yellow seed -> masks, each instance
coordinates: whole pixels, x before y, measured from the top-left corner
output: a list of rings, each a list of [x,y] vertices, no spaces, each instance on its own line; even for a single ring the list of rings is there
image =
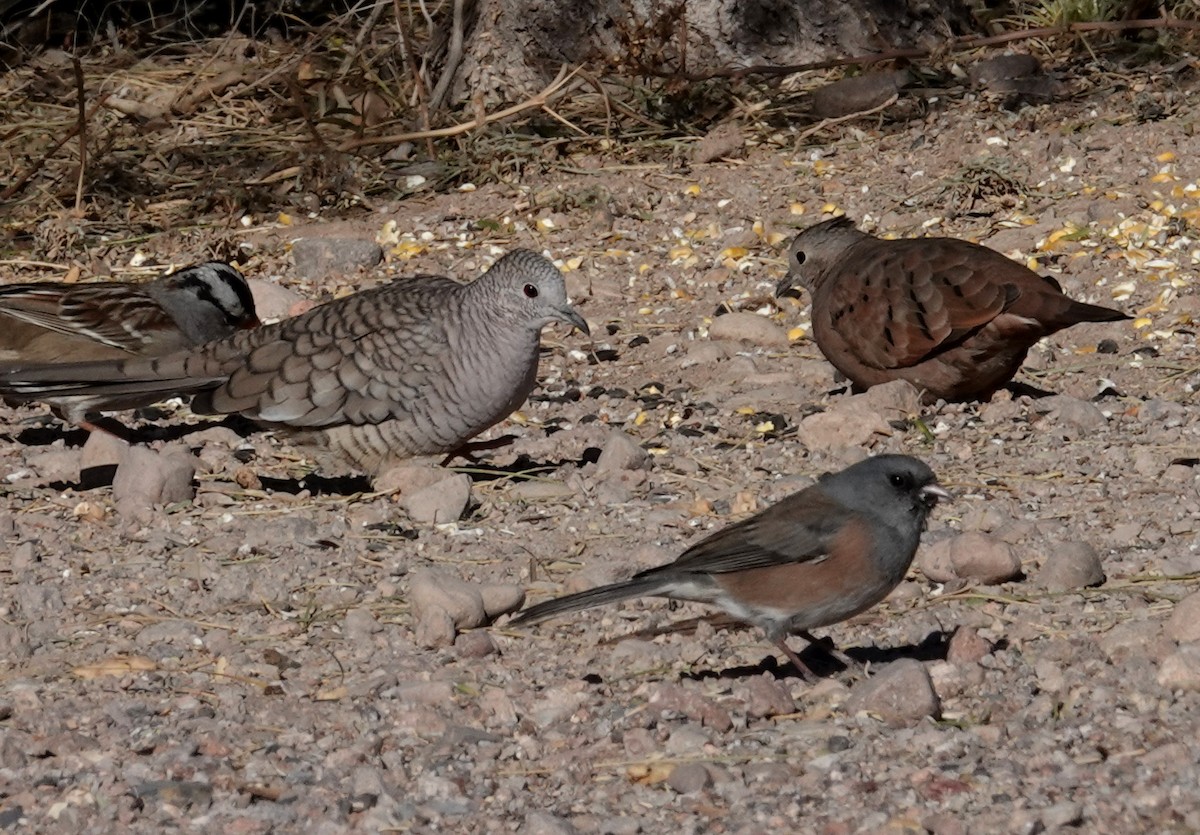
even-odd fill
[[[805,337],[807,333],[807,329],[803,326],[797,326],[790,329],[787,333],[788,340],[793,342],[801,339]]]
[[[702,190],[699,184],[691,184],[684,189],[684,194],[691,196],[696,196],[700,195]]]
[[[634,419],[634,424],[637,426],[641,426],[646,422],[648,418],[648,414],[644,411],[639,411]]]
[[[1158,163],[1167,163],[1175,160],[1176,156],[1173,152],[1168,151],[1158,154],[1155,159]]]
[[[1129,298],[1136,289],[1136,284],[1133,282],[1124,282],[1113,287],[1111,291],[1112,298],[1116,301],[1120,301]]]
[[[668,256],[672,261],[689,257],[694,251],[688,246],[681,245],[673,248],[668,252]]]
[[[1151,177],[1149,182],[1156,183],[1162,183],[1171,182],[1176,179],[1173,174],[1166,172],[1161,172]]]
[[[784,241],[788,236],[781,232],[771,232],[765,238],[767,245],[774,246]]]
[[[288,214],[284,212],[280,212],[277,217],[277,221],[280,225],[287,226],[291,226],[293,223],[293,218]]]
[[[640,315],[652,315],[654,311],[649,307],[643,307],[638,309],[637,313]]]
[[[1149,317],[1139,317],[1133,321],[1134,328],[1139,330],[1148,327],[1152,324],[1152,319]]]
[[[747,248],[739,246],[733,246],[725,248],[721,253],[721,257],[726,258],[739,259],[744,257],[749,254],[749,250]]]
[[[1040,269],[1039,264],[1037,258],[1032,256],[1027,259],[1027,268],[1031,270],[1036,272]]]
[[[758,424],[754,427],[756,432],[763,434],[774,431],[776,427],[772,421],[768,420]]]
[[[413,240],[401,240],[391,249],[391,253],[395,256],[406,260],[426,251],[426,247],[422,244]]]
[[[750,406],[744,406],[736,409],[734,413],[741,415],[751,415],[757,412],[757,408]]]
[[[577,256],[567,259],[564,263],[563,267],[565,272],[575,271],[579,269],[582,263],[583,259],[581,256]]]
[[[835,204],[831,203],[827,203],[822,206],[821,212],[827,214],[835,214],[841,212]]]
[[[798,202],[794,202],[790,204],[790,214],[798,216],[804,214],[806,210],[803,204]]]
[[[644,263],[638,266],[638,270],[639,274],[644,274],[648,272],[652,269],[651,265]]]

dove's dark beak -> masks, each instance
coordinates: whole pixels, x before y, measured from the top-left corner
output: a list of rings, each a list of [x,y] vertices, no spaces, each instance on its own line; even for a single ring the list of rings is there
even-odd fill
[[[776,285],[775,294],[775,298],[781,298],[794,291],[795,285],[799,278],[790,272]]]
[[[555,313],[558,320],[570,325],[590,337],[590,329],[585,319],[571,305],[566,305],[560,308],[556,308]]]

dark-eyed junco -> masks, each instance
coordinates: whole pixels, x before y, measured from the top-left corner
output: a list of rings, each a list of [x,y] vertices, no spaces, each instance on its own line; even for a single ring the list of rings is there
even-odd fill
[[[1131,318],[1120,311],[1075,301],[1064,295],[1059,285],[987,247],[953,238],[882,240],[858,230],[848,218],[840,217],[814,225],[798,234],[789,247],[789,275],[778,285],[776,295],[782,296],[799,284],[811,294],[813,333],[818,347],[829,361],[860,389],[902,378],[924,390],[928,400],[986,400],[1017,373],[1030,347],[1049,334],[1081,322],[1106,322]]]
[[[519,613],[513,624],[532,623],[561,614],[641,596],[655,596],[707,603],[759,628],[783,651],[804,677],[812,674],[785,641],[793,633],[813,642],[808,630],[840,622],[878,603],[902,581],[913,559],[928,514],[939,498],[950,498],[927,465],[913,457],[882,454],[821,478],[817,483],[786,498],[758,514],[723,529],[686,550],[675,562],[638,573],[628,580],[544,602]]]

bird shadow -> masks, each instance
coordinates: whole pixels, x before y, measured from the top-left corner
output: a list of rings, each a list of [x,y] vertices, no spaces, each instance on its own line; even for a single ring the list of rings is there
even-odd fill
[[[906,658],[922,661],[946,660],[951,633],[939,630],[928,634],[920,643],[883,648],[874,646],[848,648],[840,651],[861,667],[880,665]],[[760,663],[752,665],[740,665],[717,670],[698,670],[681,673],[680,678],[694,681],[742,679],[766,673],[779,680],[801,675],[790,662],[782,663],[775,654],[766,654]],[[753,629],[753,627],[721,614],[687,619],[653,629],[641,630],[629,635],[609,639],[603,643],[615,643],[628,638],[648,639],[662,634],[694,632],[701,622],[707,622],[717,629]],[[818,678],[826,678],[850,669],[830,651],[834,648],[833,640],[826,636],[804,647],[798,654],[802,660]]]
[[[538,461],[526,454],[519,455],[510,464],[492,464],[473,457],[476,452],[501,448],[512,441],[512,435],[493,440],[469,445],[442,461],[447,471],[468,474],[473,483],[487,483],[505,479],[517,482],[539,479],[565,466],[580,468],[599,459],[601,449],[589,446],[578,458]],[[112,418],[97,418],[92,424],[130,444],[141,444],[182,440],[195,433],[218,427],[226,428],[243,438],[262,431],[262,427],[237,414],[219,419],[186,424],[147,424],[129,427]],[[310,473],[297,477],[258,476],[261,488],[270,492],[292,495],[303,493],[313,496],[349,496],[373,492],[371,479],[364,475],[328,475]],[[1,437],[29,447],[47,447],[60,442],[67,448],[81,448],[90,436],[89,430],[65,424],[49,416],[35,418],[39,423]],[[116,471],[116,464],[84,468],[77,483],[60,480],[44,485],[53,490],[90,490],[111,485]],[[447,466],[455,457],[466,457],[466,464]],[[254,454],[247,450],[248,459],[234,453],[244,463],[249,463]],[[140,415],[153,419],[156,415],[142,411]]]
[[[235,415],[216,420],[208,420],[197,423],[145,423],[132,428],[111,417],[94,418],[91,424],[130,444],[143,444],[155,442],[170,442],[183,439],[192,434],[217,427],[228,428],[243,438],[262,431],[261,427],[242,417]],[[32,419],[37,424],[0,436],[6,439],[30,447],[49,446],[61,441],[66,448],[82,447],[90,435],[90,431],[80,427],[65,424],[48,415]],[[147,420],[161,419],[166,414],[151,410],[139,410],[139,416]]]
[[[565,466],[580,468],[590,463],[595,463],[599,460],[601,449],[589,446],[579,458],[539,461],[524,453],[520,454],[510,463],[501,465],[493,464],[472,459],[468,464],[447,467],[450,471],[465,473],[471,478],[473,483],[485,483],[505,479],[519,482],[539,479]]]
[[[852,647],[841,651],[860,666],[859,672],[869,666],[875,666],[906,658],[921,661],[946,660],[951,633],[938,630],[929,634],[920,643],[888,647]],[[704,670],[682,674],[681,678],[699,681],[710,680],[734,680],[767,674],[778,680],[802,676],[790,662],[783,663],[774,655],[767,655],[760,663],[752,665],[739,665],[717,670]],[[802,660],[820,680],[852,669],[835,657],[827,648],[833,645],[826,637],[816,644],[810,644],[799,653]]]

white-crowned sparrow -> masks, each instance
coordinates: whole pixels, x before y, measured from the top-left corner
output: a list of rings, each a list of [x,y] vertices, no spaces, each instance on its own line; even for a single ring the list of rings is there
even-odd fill
[[[19,363],[86,361],[132,355],[154,356],[201,344],[259,324],[250,290],[243,275],[236,268],[222,262],[207,262],[144,283],[94,282],[71,284],[46,282],[0,285],[0,360]]]

